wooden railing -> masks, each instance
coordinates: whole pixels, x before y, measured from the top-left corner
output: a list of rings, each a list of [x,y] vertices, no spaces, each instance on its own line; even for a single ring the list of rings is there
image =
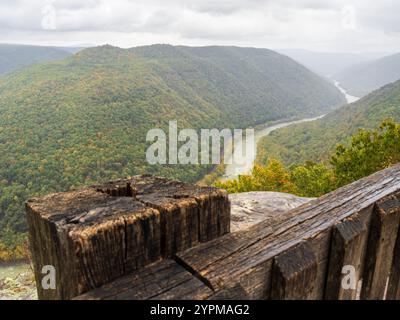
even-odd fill
[[[400,165],[396,165],[333,192],[286,213],[260,223],[244,231],[229,234],[230,208],[226,192],[212,188],[202,188],[178,182],[143,176],[77,191],[53,195],[29,201],[27,207],[32,249],[40,299],[400,299]],[[40,285],[43,275],[41,271],[46,264],[56,267],[56,290],[44,290]]]

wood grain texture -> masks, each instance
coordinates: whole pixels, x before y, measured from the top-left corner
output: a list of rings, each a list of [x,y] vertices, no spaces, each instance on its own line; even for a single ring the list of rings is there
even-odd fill
[[[315,289],[317,280],[317,272],[318,264],[316,256],[311,248],[304,243],[302,243],[275,257],[272,272],[272,285],[270,298],[274,300],[305,300],[313,298],[313,293]]]
[[[206,299],[209,300],[249,300],[249,297],[247,293],[240,284],[236,283],[234,283],[234,284],[228,287],[222,289],[214,293],[209,297]]]
[[[400,300],[400,226],[397,235],[396,245],[395,246],[393,259],[389,281],[387,296],[387,300]]]
[[[327,280],[325,292],[325,299],[332,300],[355,300],[357,297],[357,286],[362,277],[363,263],[365,256],[368,230],[367,221],[370,214],[370,209],[362,213],[358,213],[343,220],[334,227],[330,252],[329,267],[327,275]],[[342,286],[343,276],[343,268],[347,266],[353,267],[355,271],[354,288],[345,288]]]
[[[37,283],[41,284],[41,271],[43,266],[50,265],[54,266],[56,271],[56,290],[44,290],[38,285],[39,299],[67,299],[114,279],[124,274],[127,268],[137,268],[160,259],[160,217],[157,211],[129,198],[117,198],[95,192],[91,190],[84,190],[52,195],[44,198],[30,200],[27,205],[28,221],[30,227],[31,243]],[[127,245],[129,239],[131,244]]]
[[[230,232],[230,205],[227,193],[222,190],[214,188],[201,188],[180,182],[174,181],[172,182],[153,177],[148,180],[142,179],[135,179],[133,185],[135,197],[140,201],[160,211],[162,218],[164,229],[163,235],[178,235],[180,230],[187,230],[186,233],[181,233],[178,237],[174,236],[170,236],[170,239],[177,239],[180,241],[172,242],[166,242],[167,245],[164,250],[164,256],[169,257],[174,253],[191,247],[199,242],[205,242],[219,237]],[[177,221],[174,217],[185,217]]]
[[[392,265],[394,251],[399,227],[400,215],[400,193],[386,197],[377,201],[372,215],[368,243],[363,280],[363,284],[361,294],[361,299],[374,300],[382,300],[385,296],[385,292]]]
[[[190,249],[178,254],[179,258],[209,282],[214,291],[226,284],[231,283],[233,278],[240,283],[252,299],[267,299],[271,286],[271,272],[273,258],[306,240],[323,238],[317,242],[329,244],[329,230],[338,222],[356,213],[371,207],[379,200],[398,191],[400,187],[400,165],[390,168],[358,181],[273,219],[262,222],[246,231],[230,234],[205,244]],[[322,271],[324,261],[320,258]],[[322,254],[329,255],[327,250]]]
[[[147,300],[151,299],[160,300],[180,300],[184,299],[193,300],[203,300],[212,296],[213,292],[199,280],[182,267],[172,260],[164,260],[145,267],[139,271],[134,272],[86,293],[75,298],[75,300]]]
[[[138,176],[129,179],[115,181],[81,190],[55,194],[40,198],[32,199],[27,203],[27,213],[35,271],[40,299],[68,299],[102,285],[156,261],[171,257],[177,252],[194,246],[200,242],[213,239],[229,232],[230,220],[230,203],[226,192],[215,188],[206,188],[150,176]],[[42,267],[48,265],[55,266],[57,279],[57,290],[43,290],[40,285]]]

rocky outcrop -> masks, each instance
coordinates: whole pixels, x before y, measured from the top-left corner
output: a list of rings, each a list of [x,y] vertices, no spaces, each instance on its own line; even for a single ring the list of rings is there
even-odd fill
[[[309,201],[313,198],[304,198],[295,196],[290,194],[274,192],[250,192],[248,193],[232,194],[229,196],[231,203],[231,232],[247,229],[247,228],[264,220],[283,213],[300,206]]]
[[[22,264],[10,265],[4,265],[0,264],[0,300],[36,300],[37,298],[36,287],[33,273],[31,268],[29,264]]]

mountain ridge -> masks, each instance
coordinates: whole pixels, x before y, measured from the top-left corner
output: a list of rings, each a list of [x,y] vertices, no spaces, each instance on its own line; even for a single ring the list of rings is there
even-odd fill
[[[64,59],[65,58],[71,56],[76,50],[69,51],[65,48],[58,47],[44,46],[27,45],[13,44],[0,44],[0,76],[17,70],[22,68],[36,63],[40,63]]]

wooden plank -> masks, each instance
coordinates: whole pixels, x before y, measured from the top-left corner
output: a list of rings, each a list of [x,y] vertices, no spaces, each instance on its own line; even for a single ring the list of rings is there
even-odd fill
[[[316,284],[318,263],[315,255],[311,248],[303,243],[275,257],[273,266],[272,277],[271,299],[278,300],[303,300],[312,299]]]
[[[173,288],[162,293],[162,294],[153,297],[149,300],[206,300],[213,295],[213,291],[198,279],[192,276],[188,281],[184,282]]]
[[[397,235],[396,245],[395,246],[393,260],[391,270],[391,274],[390,274],[388,290],[386,299],[389,300],[400,300],[400,226]]]
[[[214,292],[173,260],[164,260],[159,262],[149,265],[140,270],[119,278],[111,282],[77,297],[73,300],[146,300],[151,299],[162,300],[166,299],[171,300],[180,300],[184,299],[191,300],[202,300],[210,297]]]
[[[215,290],[229,283],[234,279],[239,282],[249,295],[251,299],[263,299],[267,297],[271,283],[271,272],[273,258],[277,255],[308,239],[315,239],[322,235],[338,222],[356,213],[369,208],[377,201],[400,190],[400,164],[358,181],[273,219],[261,223],[245,231],[223,237],[178,254],[179,258],[210,283],[211,287]],[[328,235],[324,238],[328,240]]]
[[[393,254],[399,227],[400,215],[400,193],[383,198],[376,203],[372,216],[371,221],[363,279],[363,284],[361,292],[361,299],[376,300],[384,299],[388,279],[393,259]]]
[[[317,274],[315,282],[314,289],[311,294],[310,299],[315,300],[320,300],[324,299],[324,293],[326,281],[326,276],[328,268],[329,260],[330,246],[332,234],[332,228],[328,228],[315,236],[307,240],[307,244],[313,251],[317,264],[316,270]]]
[[[363,260],[365,256],[368,229],[366,223],[365,218],[371,215],[368,211],[361,214],[356,214],[343,220],[334,227],[331,246],[329,264],[325,294],[325,299],[332,300],[355,300],[357,297],[357,287],[362,276]],[[355,272],[354,287],[350,288],[344,288],[342,284],[343,278],[343,268],[347,266],[353,267]],[[360,218],[360,215],[365,216]]]
[[[208,300],[249,300],[249,297],[247,293],[240,284],[236,283],[229,287],[224,288],[216,292],[211,296],[206,299]]]

